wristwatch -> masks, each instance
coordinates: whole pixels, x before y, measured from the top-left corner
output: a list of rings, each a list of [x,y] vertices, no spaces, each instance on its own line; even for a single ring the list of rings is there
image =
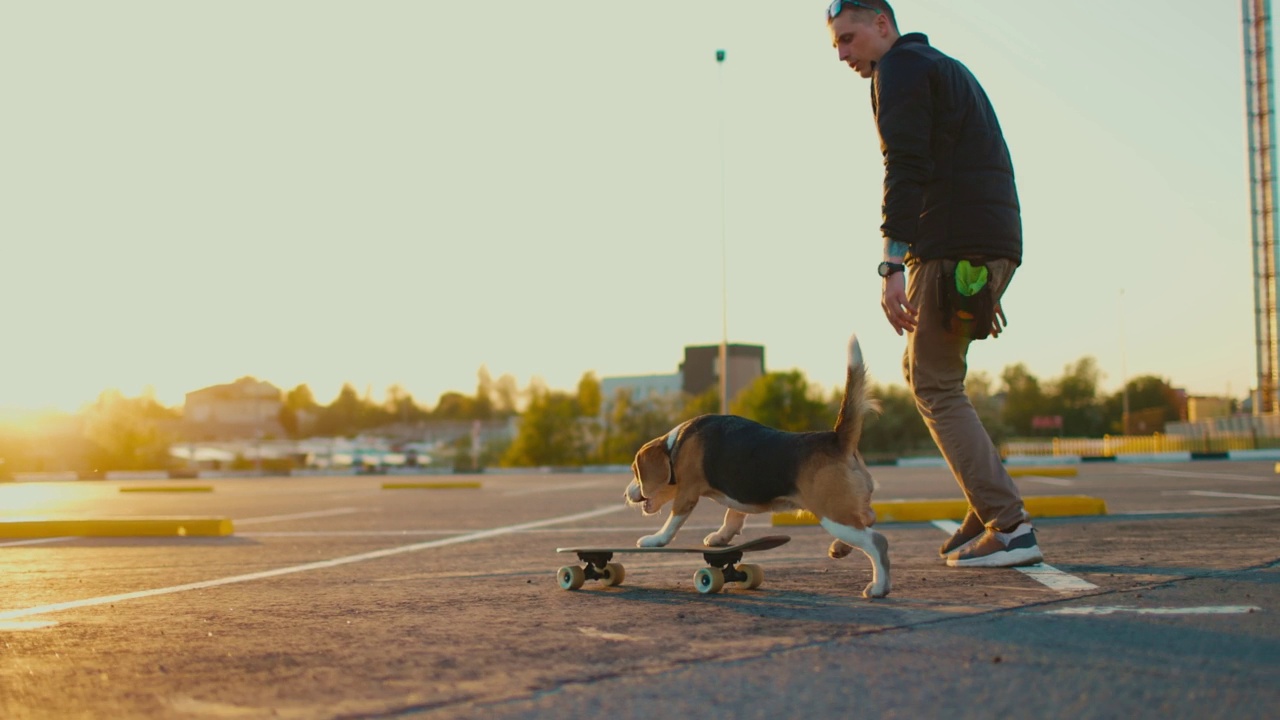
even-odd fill
[[[886,278],[896,273],[904,272],[905,266],[899,263],[885,262],[881,262],[878,267],[878,273],[881,278]]]

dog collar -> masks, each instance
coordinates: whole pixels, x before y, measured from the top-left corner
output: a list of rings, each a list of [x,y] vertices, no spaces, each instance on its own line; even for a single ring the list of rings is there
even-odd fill
[[[683,423],[670,431],[666,438],[666,443],[669,465],[669,485],[676,485],[675,474],[674,459],[677,447],[679,435],[679,431],[686,425]]]

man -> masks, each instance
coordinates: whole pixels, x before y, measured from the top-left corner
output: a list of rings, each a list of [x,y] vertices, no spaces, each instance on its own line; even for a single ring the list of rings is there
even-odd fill
[[[939,550],[948,565],[962,567],[1013,567],[1044,560],[1019,493],[964,390],[970,340],[999,334],[1006,323],[999,301],[1023,255],[1020,211],[1010,156],[993,109],[982,87],[964,65],[931,47],[923,33],[900,35],[892,7],[884,0],[836,0],[828,7],[827,20],[839,59],[871,82],[871,98],[885,162],[882,233],[884,238],[882,307],[895,332],[908,334],[903,369],[921,415],[970,504],[962,526]]]

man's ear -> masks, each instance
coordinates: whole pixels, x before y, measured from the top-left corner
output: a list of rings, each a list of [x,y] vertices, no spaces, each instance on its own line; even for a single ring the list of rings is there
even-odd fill
[[[642,488],[651,488],[656,489],[669,482],[671,470],[669,460],[664,448],[660,444],[655,442],[645,446],[636,456],[636,472]],[[645,495],[651,495],[646,490]]]

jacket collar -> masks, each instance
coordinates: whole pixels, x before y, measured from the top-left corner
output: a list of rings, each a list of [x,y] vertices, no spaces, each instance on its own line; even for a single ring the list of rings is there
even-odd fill
[[[929,47],[929,41],[926,34],[918,32],[912,32],[899,37],[885,54],[886,56],[903,46],[911,44],[922,44]],[[873,71],[878,67],[879,61],[872,64]]]

